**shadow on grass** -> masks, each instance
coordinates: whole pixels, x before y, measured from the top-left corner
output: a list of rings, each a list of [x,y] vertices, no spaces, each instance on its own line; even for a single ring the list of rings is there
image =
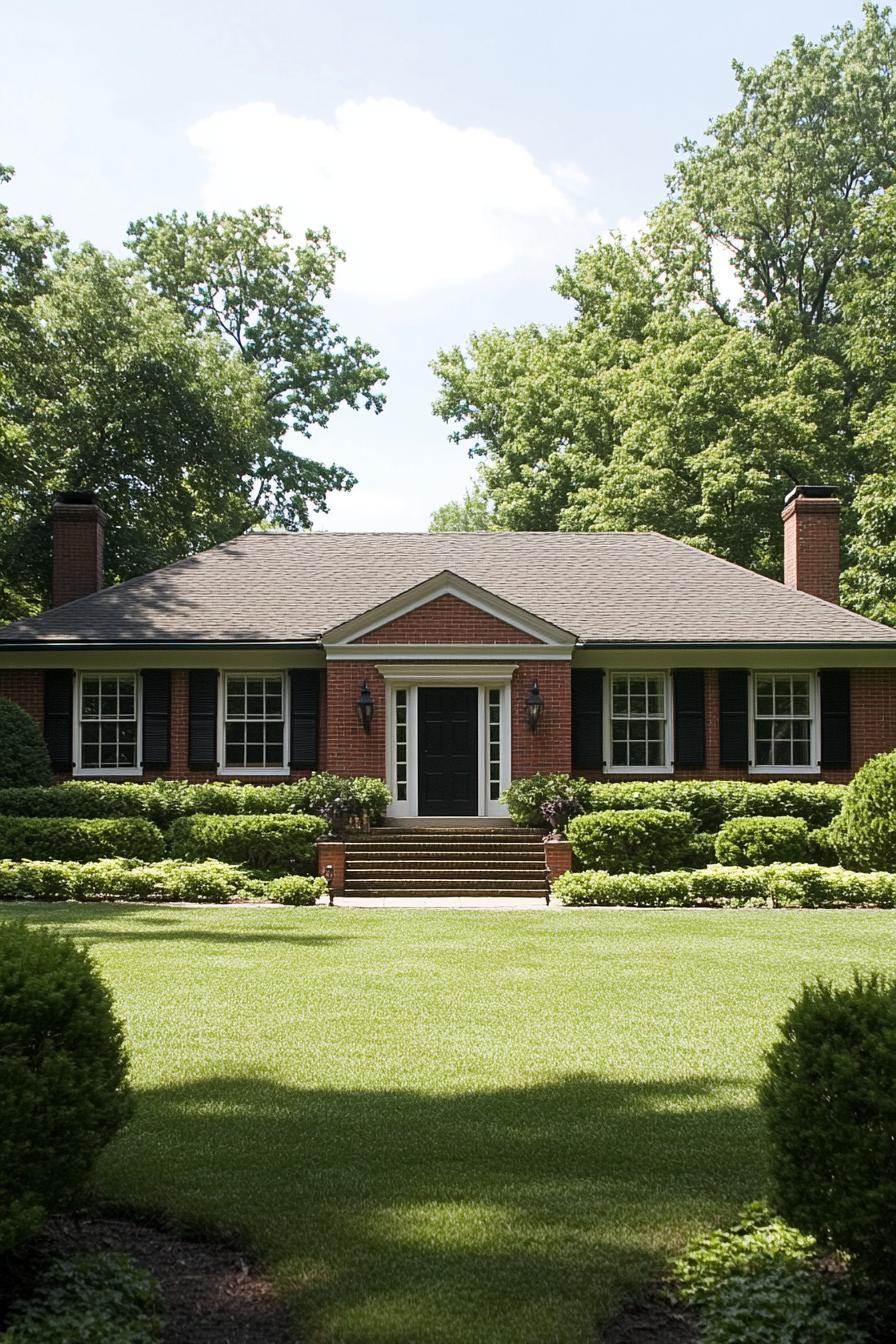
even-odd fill
[[[743,1085],[706,1078],[632,1083],[569,1075],[537,1086],[437,1095],[416,1092],[303,1090],[258,1077],[220,1077],[139,1093],[136,1120],[102,1161],[102,1194],[118,1203],[131,1202],[192,1223],[216,1224],[266,1257],[295,1306],[302,1336],[351,1344],[473,1344],[568,1344],[588,1338],[621,1300],[662,1269],[665,1257],[690,1232],[763,1192],[764,1144],[757,1111],[728,1092]]]
[[[360,932],[300,932],[291,930],[288,923],[290,912],[284,908],[285,920],[254,930],[248,925],[199,929],[186,927],[183,919],[176,918],[178,909],[189,918],[205,910],[221,911],[238,908],[242,919],[252,921],[251,907],[233,907],[210,903],[204,906],[158,908],[127,903],[57,902],[0,902],[0,922],[7,916],[21,917],[45,925],[55,925],[80,941],[90,944],[113,940],[142,941],[199,942],[224,945],[261,943],[317,946],[364,937]],[[266,907],[260,914],[280,914]],[[83,929],[77,927],[81,922],[90,926]],[[114,927],[123,921],[125,927]]]

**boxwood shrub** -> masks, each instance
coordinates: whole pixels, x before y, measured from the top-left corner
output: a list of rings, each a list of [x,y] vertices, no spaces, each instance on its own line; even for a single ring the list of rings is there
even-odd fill
[[[46,786],[50,784],[52,773],[48,752],[43,736],[31,716],[10,700],[0,697],[0,787],[14,784],[21,785]]]
[[[512,819],[519,825],[549,830],[549,824],[543,810],[545,804],[558,804],[565,805],[566,816],[572,816],[591,810],[591,786],[586,780],[564,774],[538,774],[511,782],[500,800],[505,804]]]
[[[316,840],[326,831],[326,824],[316,816],[282,815],[222,816],[217,815],[182,817],[173,822],[168,833],[169,852],[173,857],[191,860],[217,859],[251,868],[294,873],[311,872],[314,865]]]
[[[87,819],[62,817],[38,818],[0,816],[0,858],[15,859],[31,859],[89,860],[107,857],[121,857],[153,861],[163,858],[166,844],[159,828],[144,818]]]
[[[87,952],[72,942],[46,930],[32,930],[17,922],[0,923],[0,1094],[3,1098],[3,1122],[0,1128],[0,1255],[11,1252],[35,1235],[48,1215],[72,1207],[100,1151],[131,1113],[122,1029],[114,1014],[111,997]]]
[[[54,1262],[40,1278],[32,1295],[14,1307],[10,1314],[9,1327],[0,1337],[0,1344],[154,1344],[161,1339],[164,1320],[163,1302],[159,1285],[150,1273],[138,1267],[129,1257],[107,1253],[92,1253],[68,1257]]]
[[[694,906],[737,907],[766,905],[799,907],[870,906],[896,907],[896,874],[880,872],[869,873],[809,864],[775,864],[764,867],[738,868],[715,866],[700,870],[681,870],[647,874],[586,871],[565,873],[554,882],[552,892],[564,905]]]
[[[131,860],[107,859],[85,863],[50,861],[0,861],[0,901],[29,900],[47,901],[179,901],[203,903],[224,903],[235,900],[269,900],[284,904],[310,905],[328,893],[325,878],[306,876],[267,877],[250,873],[243,868],[213,860],[190,862],[171,859],[145,865]]]
[[[844,861],[858,868],[896,870],[896,751],[873,757],[861,767],[847,788],[842,811],[834,829],[834,839]]]
[[[799,817],[753,816],[733,818],[722,825],[715,843],[715,853],[719,863],[731,866],[756,866],[779,862],[799,863],[806,859],[809,833],[807,822]]]
[[[582,864],[612,873],[633,872],[654,872],[679,866],[683,861],[694,835],[694,820],[685,812],[645,808],[631,811],[592,813],[573,818],[568,825],[567,833],[575,855]]]
[[[781,1036],[768,1055],[768,1072],[759,1094],[772,1144],[772,1169],[781,1213],[824,1243],[852,1254],[858,1266],[892,1292],[896,1279],[896,1143],[896,978],[872,974],[866,978],[856,974],[851,985],[837,986],[822,982],[806,985],[781,1023]]]

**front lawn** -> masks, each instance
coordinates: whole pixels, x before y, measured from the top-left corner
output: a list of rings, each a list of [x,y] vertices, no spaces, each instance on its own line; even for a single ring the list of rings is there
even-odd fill
[[[566,1344],[589,1340],[625,1294],[637,1290],[696,1229],[730,1221],[740,1204],[764,1191],[766,1155],[753,1091],[776,1020],[802,981],[820,974],[843,981],[853,968],[892,965],[896,914],[888,912],[446,912],[17,906],[0,915],[62,927],[92,945],[128,1026],[137,1116],[99,1164],[99,1192],[104,1198],[229,1231],[264,1260],[293,1305],[302,1340],[346,1344]]]

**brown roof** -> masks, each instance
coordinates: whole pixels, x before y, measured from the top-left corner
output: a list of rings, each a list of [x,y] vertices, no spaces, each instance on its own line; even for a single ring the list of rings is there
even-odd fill
[[[321,634],[446,569],[570,632],[583,643],[703,645],[728,644],[896,644],[896,631],[656,533],[258,533],[248,534],[154,572],[0,629],[0,646],[77,642],[127,644],[214,642],[297,643],[318,640]]]

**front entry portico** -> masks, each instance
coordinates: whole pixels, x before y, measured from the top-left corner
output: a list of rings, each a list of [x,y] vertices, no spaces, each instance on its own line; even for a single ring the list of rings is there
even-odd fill
[[[426,686],[418,688],[418,813],[422,816],[477,816],[479,787],[478,770],[478,693],[475,687],[447,687]]]

